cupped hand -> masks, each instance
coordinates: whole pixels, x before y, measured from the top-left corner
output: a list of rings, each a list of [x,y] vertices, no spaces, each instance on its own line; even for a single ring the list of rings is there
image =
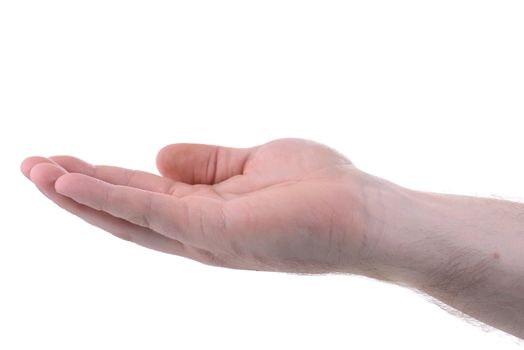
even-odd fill
[[[331,148],[308,140],[296,139],[281,139],[250,148],[233,148],[200,144],[172,144],[159,151],[157,158],[157,166],[162,176],[150,173],[111,166],[95,166],[72,156],[29,157],[22,164],[22,172],[50,199],[64,209],[92,224],[116,236],[159,251],[175,254],[211,265],[243,269],[312,273],[333,272],[356,272],[370,252],[369,218],[368,189],[373,188],[375,178],[360,171],[345,157]]]

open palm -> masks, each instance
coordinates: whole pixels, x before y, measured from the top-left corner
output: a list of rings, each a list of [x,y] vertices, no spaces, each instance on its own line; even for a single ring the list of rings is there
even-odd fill
[[[22,170],[44,194],[61,207],[89,222],[119,237],[149,248],[190,258],[207,264],[233,268],[280,271],[313,272],[341,271],[356,263],[365,239],[365,212],[361,190],[365,177],[347,158],[330,148],[311,141],[299,139],[281,139],[251,148],[232,148],[199,144],[175,144],[162,148],[157,157],[157,165],[162,176],[150,173],[110,166],[94,166],[72,156],[30,157],[23,162]]]

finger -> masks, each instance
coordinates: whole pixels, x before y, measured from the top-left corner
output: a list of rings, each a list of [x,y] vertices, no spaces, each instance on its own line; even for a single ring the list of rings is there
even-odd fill
[[[157,156],[157,166],[161,174],[174,180],[184,182],[190,184],[215,184],[237,175],[242,175],[247,162],[251,154],[255,151],[257,147],[247,148],[233,148],[213,145],[180,143],[167,146],[160,150]]]
[[[190,186],[182,182],[177,182],[171,179],[146,172],[137,170],[133,170],[114,166],[93,165],[75,157],[69,156],[54,156],[48,158],[58,164],[71,173],[80,173],[117,185],[130,186],[149,191],[171,194],[187,193],[191,190]]]
[[[172,239],[170,239],[144,227],[138,226],[122,219],[114,217],[104,212],[98,211],[80,204],[67,197],[60,195],[54,190],[54,186],[56,179],[65,174],[65,170],[54,164],[44,157],[32,157],[25,160],[22,165],[22,172],[33,181],[40,191],[60,207],[77,216],[85,221],[106,231],[122,239],[127,240],[148,248],[163,252],[182,256],[192,258],[193,255],[189,253],[182,243]]]
[[[94,209],[104,211],[114,216],[147,228],[182,242],[203,247],[216,244],[218,240],[216,235],[212,235],[211,232],[217,232],[222,226],[220,210],[221,201],[203,197],[195,197],[182,200],[169,195],[119,185],[115,185],[81,174],[71,173],[62,176],[55,182],[55,188],[57,192]]]
[[[30,180],[30,172],[33,167],[37,164],[42,163],[50,163],[50,162],[47,158],[38,156],[33,156],[35,157],[29,157],[24,160],[21,164],[21,170],[25,177],[29,178]]]

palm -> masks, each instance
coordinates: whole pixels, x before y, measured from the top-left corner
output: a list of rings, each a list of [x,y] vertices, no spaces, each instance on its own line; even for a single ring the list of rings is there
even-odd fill
[[[358,228],[349,219],[354,208],[347,208],[348,196],[353,195],[347,181],[356,170],[347,158],[324,146],[310,141],[295,139],[285,139],[246,149],[229,149],[203,145],[170,145],[159,153],[157,164],[162,176],[119,168],[103,166],[94,167],[76,158],[65,156],[46,158],[36,157],[28,158],[21,168],[37,185],[42,192],[62,207],[87,221],[116,235],[153,249],[188,257],[209,264],[238,268],[318,272],[332,269],[349,255],[345,247],[356,247],[361,239]],[[354,244],[348,245],[342,241],[354,239]],[[348,239],[347,228],[355,231]],[[80,173],[63,176],[68,173]]]

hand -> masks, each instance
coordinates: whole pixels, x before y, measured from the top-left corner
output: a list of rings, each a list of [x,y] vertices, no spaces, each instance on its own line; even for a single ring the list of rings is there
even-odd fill
[[[162,176],[149,173],[110,166],[94,166],[71,156],[29,157],[22,163],[22,172],[35,183],[41,192],[61,207],[88,222],[119,237],[149,248],[193,259],[206,264],[232,268],[311,273],[334,272],[360,272],[370,268],[366,264],[373,255],[372,246],[376,250],[376,234],[369,230],[370,208],[368,199],[380,180],[358,170],[347,158],[324,145],[301,139],[281,139],[251,148],[230,148],[198,144],[175,144],[162,148],[157,157],[157,166]]]

